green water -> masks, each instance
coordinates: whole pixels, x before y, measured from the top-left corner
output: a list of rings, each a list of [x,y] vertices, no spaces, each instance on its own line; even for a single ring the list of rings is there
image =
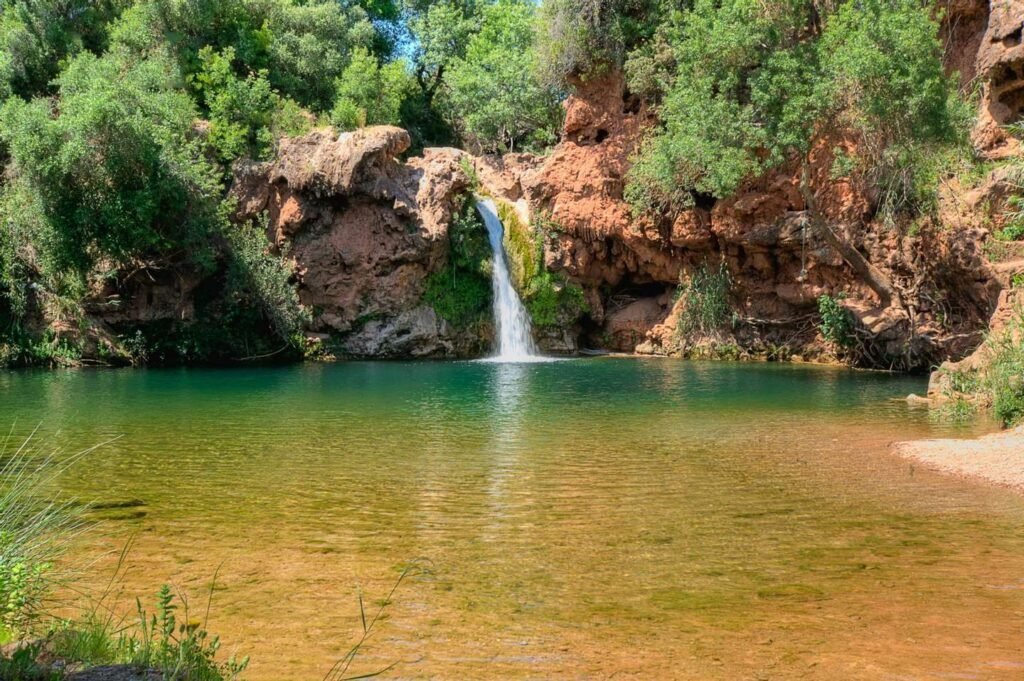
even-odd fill
[[[92,514],[96,524],[82,542],[86,585],[106,584],[121,545],[134,538],[120,597],[124,607],[167,581],[199,597],[220,568],[212,626],[237,651],[254,656],[251,679],[319,679],[357,637],[359,589],[370,603],[386,595],[404,561],[425,556],[434,572],[403,584],[386,612],[387,618],[360,659],[361,672],[398,661],[397,678],[541,678],[840,679],[1023,678],[1024,674],[1024,502],[1013,494],[928,473],[888,454],[889,442],[920,437],[970,435],[982,429],[945,426],[896,398],[926,389],[922,379],[809,367],[598,359],[523,365],[472,363],[350,363],[236,370],[74,371],[0,374],[0,410],[22,435],[41,423],[40,439],[69,451],[120,435],[63,477],[64,491],[83,500],[145,503]]]

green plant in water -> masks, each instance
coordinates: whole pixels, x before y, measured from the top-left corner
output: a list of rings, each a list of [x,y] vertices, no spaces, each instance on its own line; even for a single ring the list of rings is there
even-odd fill
[[[850,313],[840,302],[845,297],[841,294],[835,297],[823,295],[818,298],[818,310],[822,320],[817,327],[826,341],[841,348],[849,348],[853,343],[854,321]]]
[[[377,602],[378,608],[372,618],[368,620],[362,593],[359,594],[360,619],[362,628],[361,636],[354,646],[339,660],[332,667],[324,677],[324,681],[351,681],[376,677],[386,673],[396,667],[398,663],[393,663],[383,668],[373,672],[348,676],[349,669],[355,661],[363,647],[374,632],[377,624],[381,621],[388,606],[391,605],[393,596],[406,579],[432,574],[432,564],[427,558],[417,558],[404,565],[396,581],[389,592],[387,597]]]
[[[706,264],[702,265],[687,279],[681,278],[679,287],[676,294],[677,301],[681,301],[682,307],[676,329],[676,334],[681,338],[685,339],[695,335],[708,335],[715,334],[731,320],[732,312],[729,298],[732,282],[724,263],[716,270],[710,270]]]

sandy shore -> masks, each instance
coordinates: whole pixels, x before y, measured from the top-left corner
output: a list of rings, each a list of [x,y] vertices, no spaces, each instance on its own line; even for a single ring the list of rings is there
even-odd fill
[[[917,461],[931,468],[946,473],[985,480],[1003,486],[1008,486],[1024,494],[1024,425],[1013,430],[998,433],[971,440],[943,439],[902,442],[894,445],[894,450],[897,454]]]

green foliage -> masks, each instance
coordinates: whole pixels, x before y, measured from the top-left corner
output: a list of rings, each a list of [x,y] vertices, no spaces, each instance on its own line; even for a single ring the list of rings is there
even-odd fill
[[[717,270],[709,269],[706,264],[701,266],[687,279],[681,279],[677,297],[682,306],[676,328],[677,335],[683,340],[695,335],[713,335],[720,331],[731,319],[733,310],[729,300],[732,282],[728,271],[723,262]]]
[[[541,234],[540,230],[531,230],[520,218],[514,206],[504,201],[496,201],[497,213],[503,227],[503,244],[508,262],[509,273],[514,285],[522,296],[525,291],[529,280],[541,273],[543,260]]]
[[[36,242],[43,247],[42,257],[52,269],[87,270],[98,258],[108,257],[120,263],[184,248],[194,262],[209,264],[209,233],[217,219],[218,186],[212,168],[203,158],[199,144],[190,137],[196,108],[178,88],[180,80],[172,63],[157,57],[129,63],[113,55],[98,58],[86,53],[74,59],[58,79],[60,110],[54,113],[48,100],[9,100],[1,112],[0,136],[9,147],[16,178],[36,197],[41,214],[31,216],[43,229]]]
[[[854,321],[852,315],[841,303],[842,295],[835,297],[823,295],[817,299],[818,310],[821,318],[818,328],[824,339],[829,343],[841,348],[848,348],[854,343]]]
[[[544,223],[540,220],[531,228],[524,224],[512,204],[498,201],[497,210],[504,229],[504,246],[511,277],[535,328],[539,330],[569,326],[577,322],[582,315],[589,311],[582,289],[577,285],[567,282],[564,278],[545,269],[543,251]]]
[[[541,4],[542,29],[539,40],[541,67],[545,80],[551,83],[560,84],[574,77],[584,78],[599,75],[611,67],[621,66],[631,50],[646,46],[662,25],[671,19],[676,11],[690,3],[686,0],[547,0]]]
[[[920,180],[912,170],[933,146],[959,143],[966,123],[966,108],[957,101],[952,80],[943,73],[938,28],[931,9],[913,0],[876,0],[836,2],[834,12],[804,0],[792,0],[766,5],[755,0],[696,0],[691,10],[678,15],[679,29],[671,33],[677,73],[661,107],[662,129],[644,144],[628,182],[627,197],[637,211],[659,211],[686,206],[694,191],[722,198],[734,192],[745,180],[809,152],[813,134],[852,129],[858,136],[856,169],[880,190],[880,203],[895,210],[917,211]]]
[[[7,655],[0,654],[0,679],[12,681],[60,681],[62,675],[41,665],[38,660],[43,648],[37,643],[21,645]]]
[[[1009,161],[1010,167],[1009,180],[1012,184],[1014,189],[1013,194],[1008,198],[1004,217],[1006,222],[1003,228],[996,237],[1007,242],[1024,240],[1024,156],[1016,155]],[[1009,131],[1019,139],[1024,140],[1024,123],[1010,126]]]
[[[372,46],[377,35],[361,7],[329,0],[298,2],[294,0],[144,0],[131,7],[111,30],[111,42],[143,56],[170,48],[185,76],[196,75],[202,68],[201,52],[205,49],[221,52],[231,47],[236,71],[243,75],[265,71],[271,86],[280,93],[315,111],[329,111],[334,99],[334,81],[348,64],[353,48]]]
[[[250,75],[244,79],[237,77],[232,68],[234,49],[230,47],[219,53],[207,46],[198,52],[200,67],[198,73],[192,78],[193,86],[201,97],[209,116],[210,125],[207,141],[222,162],[228,163],[237,158],[245,156],[262,160],[269,154],[273,141],[271,130],[275,112],[279,106],[278,97],[271,89],[265,70]]]
[[[468,328],[486,319],[491,308],[492,294],[490,277],[491,255],[484,225],[475,210],[473,202],[467,198],[449,227],[449,262],[446,268],[433,273],[427,279],[424,299],[443,318],[458,328]]]
[[[462,57],[471,38],[479,27],[479,17],[477,13],[477,3],[472,0],[444,0],[437,2],[426,0],[407,0],[406,5],[409,29],[414,42],[413,64],[415,77],[429,105],[444,83],[445,73],[453,61]]]
[[[988,341],[992,355],[982,380],[983,389],[991,398],[994,413],[1006,427],[1017,425],[1024,422],[1024,313],[1018,310],[1015,318],[1005,331]]]
[[[134,640],[132,662],[143,668],[152,668],[160,670],[165,678],[192,681],[225,681],[238,678],[248,665],[248,657],[238,661],[233,658],[221,663],[216,657],[221,645],[218,637],[209,635],[204,626],[194,624],[190,617],[188,600],[181,598],[181,611],[179,620],[179,607],[169,586],[164,585],[158,594],[156,612],[150,616],[142,607],[141,601],[137,602],[139,625],[138,638]]]
[[[12,451],[7,440],[0,443],[0,525],[0,638],[5,632],[19,636],[29,635],[37,622],[45,599],[60,577],[53,564],[66,549],[69,541],[80,530],[80,519],[73,506],[52,496],[53,483],[58,475],[86,451],[61,462],[54,455],[42,456],[37,453],[34,440],[30,437]]]
[[[954,371],[946,375],[947,395],[955,401],[967,401],[988,406],[1004,426],[1011,427],[1024,423],[1024,310],[1016,309],[1008,325],[998,333],[989,336],[983,345],[985,361],[981,368]]]
[[[29,367],[36,366],[47,367],[74,366],[78,364],[83,353],[80,345],[48,329],[40,333],[34,333],[14,322],[7,330],[0,342],[0,367]]]
[[[552,88],[543,86],[536,77],[536,55],[534,48],[535,4],[529,0],[500,0],[485,6],[482,12],[480,29],[469,40],[464,56],[453,58],[449,75],[446,101],[465,136],[479,148],[488,152],[513,151],[519,148],[538,148],[554,142],[560,121],[559,93]]]
[[[279,340],[300,347],[303,327],[311,321],[309,311],[300,303],[296,288],[292,281],[292,267],[281,257],[270,252],[270,245],[266,237],[266,223],[265,217],[261,225],[244,224],[228,229],[227,240],[230,246],[230,260],[227,272],[227,304],[236,308],[255,306],[262,311],[264,317]]]
[[[363,48],[357,48],[352,55],[352,60],[338,79],[336,85],[337,99],[331,113],[331,122],[342,130],[350,130],[369,125],[387,124],[396,125],[401,123],[401,108],[405,99],[410,96],[415,85],[404,61],[400,60],[381,65],[373,54]]]
[[[589,307],[585,299],[583,291],[579,286],[567,282],[559,276],[544,270],[528,279],[522,293],[524,305],[529,313],[534,327],[540,330],[547,328],[557,329],[566,327],[578,321],[581,316],[589,311]]]
[[[52,81],[67,60],[84,51],[100,52],[106,44],[108,24],[121,10],[126,2],[119,0],[8,0],[0,4],[0,101],[12,94],[27,98],[50,93]]]

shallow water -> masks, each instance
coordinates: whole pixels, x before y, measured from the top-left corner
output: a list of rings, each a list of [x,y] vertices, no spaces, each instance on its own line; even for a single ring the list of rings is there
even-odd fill
[[[0,374],[0,413],[16,419],[19,434],[41,421],[44,441],[72,449],[123,434],[64,476],[65,490],[79,498],[109,502],[140,500],[146,505],[100,512],[78,558],[89,561],[84,583],[100,590],[113,572],[118,550],[134,536],[119,608],[169,582],[200,600],[220,566],[211,625],[230,649],[253,656],[250,679],[320,679],[359,635],[359,589],[369,607],[386,595],[406,560],[429,557],[434,573],[403,583],[353,672],[367,672],[397,661],[392,678],[961,679],[1024,679],[1024,500],[1008,492],[935,475],[887,454],[890,441],[917,437],[971,435],[985,427],[952,429],[894,399],[925,390],[924,380],[804,366],[723,364],[608,358],[522,365],[487,363],[347,363],[238,370],[74,371]]]

